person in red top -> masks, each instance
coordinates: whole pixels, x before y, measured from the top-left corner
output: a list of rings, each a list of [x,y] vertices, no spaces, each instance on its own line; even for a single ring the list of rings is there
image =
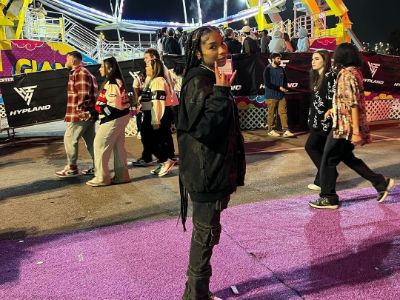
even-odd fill
[[[93,143],[95,135],[95,121],[97,118],[97,114],[95,110],[96,97],[98,90],[96,79],[82,64],[82,57],[80,53],[76,51],[68,52],[65,65],[70,71],[67,90],[68,96],[66,114],[64,120],[67,124],[67,128],[64,137],[64,144],[68,162],[64,169],[56,172],[55,175],[61,178],[79,176],[79,171],[77,165],[79,140],[82,136],[93,161],[94,156]],[[82,171],[83,174],[90,175],[94,175],[94,168]]]

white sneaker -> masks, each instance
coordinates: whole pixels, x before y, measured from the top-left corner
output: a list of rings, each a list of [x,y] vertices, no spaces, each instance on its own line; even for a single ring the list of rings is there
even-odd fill
[[[313,183],[311,184],[310,184],[306,187],[309,189],[315,191],[321,191],[321,187]]]
[[[268,135],[271,136],[276,137],[280,137],[280,135],[277,131],[273,130],[272,130],[268,132]]]
[[[283,134],[282,137],[294,137],[295,136],[290,130],[286,130]]]
[[[173,160],[169,159],[168,160],[161,164],[162,165],[157,176],[162,177],[168,174],[174,165],[176,163]]]

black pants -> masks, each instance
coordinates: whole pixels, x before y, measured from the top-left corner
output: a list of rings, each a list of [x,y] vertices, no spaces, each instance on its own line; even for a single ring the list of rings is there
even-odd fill
[[[143,120],[141,127],[141,134],[143,147],[142,158],[146,161],[151,161],[152,154],[154,154],[160,162],[165,162],[168,158],[172,158],[174,155],[174,151],[172,138],[171,131],[171,123],[173,118],[172,113],[170,107],[166,107],[164,114],[161,120],[160,128],[154,131],[151,121],[151,111],[143,111],[144,115]],[[170,148],[172,143],[172,149]]]
[[[334,139],[331,132],[328,137],[325,145],[320,170],[320,175],[321,191],[320,196],[335,200],[338,200],[338,196],[336,192],[336,181],[338,175],[336,167],[340,162],[344,162],[349,167],[366,180],[370,181],[378,192],[386,190],[386,181],[383,175],[374,172],[360,159],[353,154],[354,146],[351,142],[345,139]]]
[[[219,243],[221,230],[220,219],[221,211],[226,208],[229,201],[229,195],[228,197],[216,203],[209,203],[193,202],[193,227],[189,260],[189,264],[187,273],[188,277],[185,290],[183,297],[184,300],[209,300],[209,284],[212,273],[212,269],[210,264],[210,260],[212,255],[213,247]]]
[[[167,157],[171,159],[175,157],[175,150],[172,135],[171,129],[172,123],[173,123],[175,118],[174,114],[173,107],[167,106],[165,109],[165,114],[164,112],[163,120],[165,127],[165,135],[167,146]]]
[[[141,140],[143,147],[142,155],[141,158],[145,160],[147,162],[151,162],[152,160],[152,156],[153,142],[154,144],[153,137],[153,132],[152,134],[153,129],[151,125],[151,111],[143,111],[143,117],[141,127],[140,125]]]
[[[325,135],[319,134],[311,130],[309,136],[305,145],[305,149],[310,158],[316,167],[317,169],[317,173],[315,177],[314,182],[315,185],[320,186],[320,170],[321,162],[327,138],[327,136]]]
[[[136,115],[136,119],[137,127],[138,131],[140,132],[142,122],[143,114],[142,112],[138,112]]]

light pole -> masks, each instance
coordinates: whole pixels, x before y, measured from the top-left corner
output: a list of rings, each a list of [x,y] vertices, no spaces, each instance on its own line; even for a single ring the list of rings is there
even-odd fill
[[[186,5],[185,0],[182,0],[183,5],[184,15],[185,23],[187,24],[188,23],[187,16]]]
[[[224,18],[227,18],[228,6],[228,0],[224,0]]]
[[[202,23],[202,15],[200,3],[200,0],[197,0],[198,16],[199,24],[201,27]]]

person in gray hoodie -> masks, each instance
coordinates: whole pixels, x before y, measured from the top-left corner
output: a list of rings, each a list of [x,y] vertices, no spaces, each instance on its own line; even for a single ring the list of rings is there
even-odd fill
[[[269,44],[269,47],[270,53],[279,53],[286,52],[286,46],[285,41],[283,38],[283,33],[280,31],[278,30],[273,32],[272,38]]]
[[[298,31],[298,36],[299,38],[297,42],[297,48],[296,52],[307,52],[309,51],[310,43],[309,45],[308,33],[307,29],[303,27],[300,27]]]

